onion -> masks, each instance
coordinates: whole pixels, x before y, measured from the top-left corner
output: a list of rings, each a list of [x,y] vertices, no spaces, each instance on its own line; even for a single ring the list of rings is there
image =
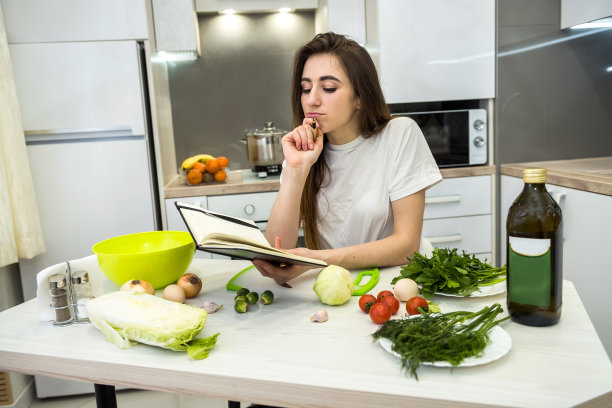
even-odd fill
[[[147,281],[143,280],[134,279],[126,282],[121,286],[120,291],[132,291],[150,294],[151,295],[155,295],[155,289],[152,284]]]
[[[186,297],[191,298],[197,296],[201,290],[202,286],[202,282],[200,278],[196,275],[192,273],[187,273],[182,275],[179,279],[177,283],[179,287],[183,289]]]

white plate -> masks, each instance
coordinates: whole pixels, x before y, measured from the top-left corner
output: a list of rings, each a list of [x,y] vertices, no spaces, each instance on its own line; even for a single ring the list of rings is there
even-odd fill
[[[490,333],[490,344],[486,347],[482,356],[465,358],[461,364],[454,367],[466,367],[486,364],[496,360],[502,357],[508,353],[512,347],[512,340],[510,335],[502,328],[498,326],[494,326]],[[392,350],[392,343],[389,339],[383,338],[379,338],[378,341],[384,350],[401,359],[400,355]],[[434,362],[423,362],[422,365],[429,365],[439,367],[453,367],[452,364],[446,361],[438,361]]]
[[[493,285],[480,286],[480,291],[476,291],[468,296],[464,296],[453,294],[446,293],[442,292],[435,292],[435,295],[454,297],[481,297],[490,296],[503,293],[506,291],[506,280],[502,281]]]

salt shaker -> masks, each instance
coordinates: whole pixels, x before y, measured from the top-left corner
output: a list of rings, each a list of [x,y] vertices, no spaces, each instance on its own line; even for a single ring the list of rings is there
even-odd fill
[[[89,319],[86,307],[87,302],[93,298],[91,287],[88,274],[86,271],[78,271],[71,274],[71,279],[73,295],[74,309],[77,322],[89,322]]]
[[[69,299],[70,299],[66,276],[62,274],[54,274],[49,277],[49,284],[51,296],[51,305],[54,311],[55,315],[54,325],[66,325],[72,323],[74,320],[72,309]]]

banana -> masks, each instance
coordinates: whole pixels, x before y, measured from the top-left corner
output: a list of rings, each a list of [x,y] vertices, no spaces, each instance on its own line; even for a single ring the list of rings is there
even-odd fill
[[[213,160],[216,158],[212,156],[207,154],[200,154],[195,156],[200,162],[205,163],[209,160]]]
[[[182,166],[181,164],[182,169],[187,170],[191,169],[195,163],[199,161],[199,162],[206,163],[206,161],[216,158],[212,156],[205,154],[199,154],[188,158],[183,161]]]

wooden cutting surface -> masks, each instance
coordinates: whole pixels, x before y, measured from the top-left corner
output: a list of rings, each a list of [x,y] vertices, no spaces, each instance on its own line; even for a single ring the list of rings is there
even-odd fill
[[[552,184],[605,195],[612,195],[612,156],[604,157],[581,159],[520,163],[512,164],[505,164],[500,166],[501,174],[511,176],[522,178],[522,172],[524,168],[531,167],[542,167],[546,168],[548,173],[547,180],[547,184]]]

